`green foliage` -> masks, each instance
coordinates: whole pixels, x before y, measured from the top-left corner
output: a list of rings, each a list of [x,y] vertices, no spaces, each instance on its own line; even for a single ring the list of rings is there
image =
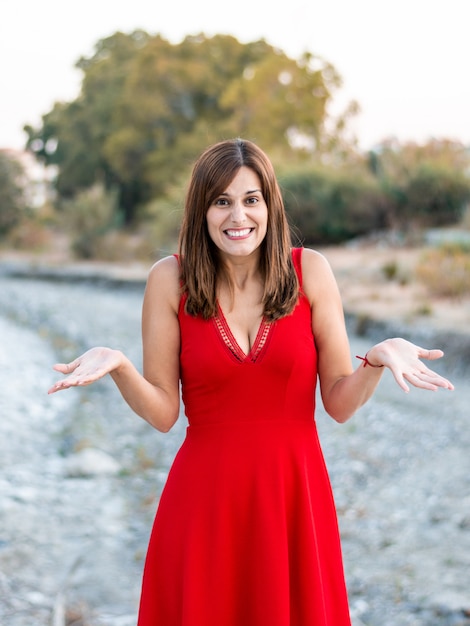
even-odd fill
[[[397,261],[389,261],[383,265],[381,269],[382,273],[387,280],[391,281],[395,280],[398,276],[399,272],[399,267]]]
[[[327,114],[334,94],[341,81],[334,67],[308,53],[295,61],[263,40],[244,44],[230,35],[190,36],[175,45],[159,36],[138,31],[128,34],[118,32],[98,42],[91,57],[79,59],[77,66],[83,73],[81,92],[73,102],[56,104],[44,117],[39,128],[27,127],[29,149],[45,164],[57,164],[59,171],[56,184],[60,206],[67,206],[68,221],[74,222],[75,249],[82,256],[92,256],[104,242],[103,235],[110,224],[144,228],[146,248],[166,249],[175,241],[184,194],[180,181],[187,179],[193,159],[210,143],[227,137],[242,136],[257,142],[283,170],[281,181],[291,222],[307,244],[336,243],[386,227],[401,230],[445,225],[457,222],[470,198],[470,153],[463,145],[449,141],[431,141],[423,145],[386,142],[363,158],[355,149],[346,127],[359,108],[353,102],[336,121]],[[0,231],[10,228],[18,213],[10,200],[8,218],[2,195],[6,186],[0,189]],[[107,235],[110,256],[117,235]]]
[[[358,177],[351,171],[336,170],[305,166],[299,169],[293,169],[282,176],[281,183],[287,211],[289,215],[291,224],[295,230],[300,232],[306,244],[326,244],[340,242],[378,229],[383,226],[383,218],[380,207],[380,193],[376,184],[368,176]]]
[[[116,213],[116,194],[105,190],[103,186],[98,184],[77,194],[73,199],[64,202],[62,208],[66,229],[72,235],[72,249],[77,257],[87,259],[99,256],[100,238],[113,227]]]
[[[183,214],[183,206],[182,197],[175,201],[171,195],[164,198],[155,200],[147,205],[145,219],[142,224],[145,228],[146,235],[152,242],[156,255],[161,256],[172,253],[177,247],[178,237]]]
[[[4,152],[0,151],[0,236],[5,235],[17,225],[22,217],[26,208],[26,202],[24,188],[24,172],[20,163]]]
[[[422,145],[409,143],[402,145],[392,142],[384,143],[377,151],[369,153],[369,169],[376,177],[384,194],[384,205],[387,217],[387,222],[390,227],[406,230],[413,226],[421,228],[441,226],[456,223],[462,218],[465,206],[470,199],[470,154],[467,148],[460,143],[443,140],[434,140]]]
[[[449,169],[439,169],[428,166],[422,166],[411,176],[406,189],[407,203],[414,220],[418,220],[422,226],[443,226],[456,223],[462,216],[465,203],[470,199],[470,180],[464,176],[463,172],[456,171]]]
[[[327,116],[326,107],[331,98],[331,90],[340,85],[340,79],[333,67],[329,65],[315,67],[312,56],[307,54],[299,61],[292,60],[279,51],[274,51],[259,62],[245,68],[244,72],[233,81],[225,92],[221,103],[231,112],[230,121],[231,134],[252,137],[263,146],[282,146],[288,150],[293,136],[311,140],[313,146],[320,146],[323,139],[323,126]]]
[[[56,187],[60,198],[70,199],[76,194],[98,183],[109,189],[118,189],[120,209],[125,213],[133,210],[133,206],[140,201],[141,191],[127,179],[121,180],[119,173],[113,170],[104,153],[105,142],[115,132],[120,130],[115,119],[115,110],[119,102],[135,56],[150,37],[139,30],[128,36],[119,32],[97,43],[94,55],[89,59],[81,58],[76,66],[84,72],[81,94],[72,103],[56,103],[52,110],[43,116],[41,128],[35,129],[30,126],[24,127],[29,136],[28,146],[43,163],[59,165]]]
[[[117,33],[97,43],[93,57],[80,59],[78,66],[83,72],[81,94],[72,103],[57,103],[43,118],[41,128],[26,127],[29,148],[46,164],[53,163],[59,166],[57,188],[60,198],[69,198],[97,183],[117,190],[119,207],[126,224],[135,223],[143,206],[153,199],[162,197],[181,176],[198,153],[211,142],[227,137],[244,136],[258,141],[266,151],[281,146],[288,154],[293,152],[292,137],[301,138],[305,145],[322,147],[327,108],[333,91],[339,84],[339,78],[333,67],[307,54],[297,62],[263,41],[242,44],[232,36],[220,35],[209,38],[202,35],[188,37],[176,46],[162,38],[137,31],[130,34]]]

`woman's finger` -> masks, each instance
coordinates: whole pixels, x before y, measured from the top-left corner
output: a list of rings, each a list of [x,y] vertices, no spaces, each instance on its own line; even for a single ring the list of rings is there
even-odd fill
[[[57,382],[49,389],[47,393],[50,394],[73,387],[80,386],[84,386],[92,383],[95,380],[88,380],[81,378],[67,378]]]
[[[75,359],[75,360],[69,363],[58,363],[53,366],[53,369],[64,374],[68,374],[74,371],[74,370],[77,366],[79,363],[78,359]]]
[[[408,373],[404,373],[404,378],[413,385],[420,388],[431,390],[436,390],[439,388],[443,388],[451,390],[455,389],[450,381],[431,370],[422,370]]]
[[[423,359],[430,360],[435,360],[443,357],[444,356],[444,352],[442,350],[438,349],[432,349],[428,350],[428,349],[419,348],[418,356]]]

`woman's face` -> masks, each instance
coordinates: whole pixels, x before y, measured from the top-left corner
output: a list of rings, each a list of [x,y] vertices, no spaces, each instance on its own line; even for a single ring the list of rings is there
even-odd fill
[[[220,194],[209,207],[206,216],[209,235],[223,256],[230,257],[241,257],[248,256],[256,252],[264,239],[267,231],[268,209],[261,191],[261,184],[258,175],[250,168],[242,166],[237,173],[225,191]]]

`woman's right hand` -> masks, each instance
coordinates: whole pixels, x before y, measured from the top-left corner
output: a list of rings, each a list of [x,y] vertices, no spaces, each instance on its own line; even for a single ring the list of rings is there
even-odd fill
[[[76,386],[86,386],[98,380],[107,374],[119,368],[124,359],[123,353],[118,350],[111,349],[106,347],[94,347],[68,364],[59,363],[54,365],[53,369],[66,375],[66,377],[55,383],[48,391],[49,394],[65,389]]]

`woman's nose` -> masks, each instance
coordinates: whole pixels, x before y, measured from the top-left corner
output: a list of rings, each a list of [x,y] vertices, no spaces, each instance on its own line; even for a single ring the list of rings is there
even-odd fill
[[[246,216],[245,214],[244,207],[239,203],[235,203],[232,208],[231,217],[232,222],[237,224],[242,223],[246,220]]]

